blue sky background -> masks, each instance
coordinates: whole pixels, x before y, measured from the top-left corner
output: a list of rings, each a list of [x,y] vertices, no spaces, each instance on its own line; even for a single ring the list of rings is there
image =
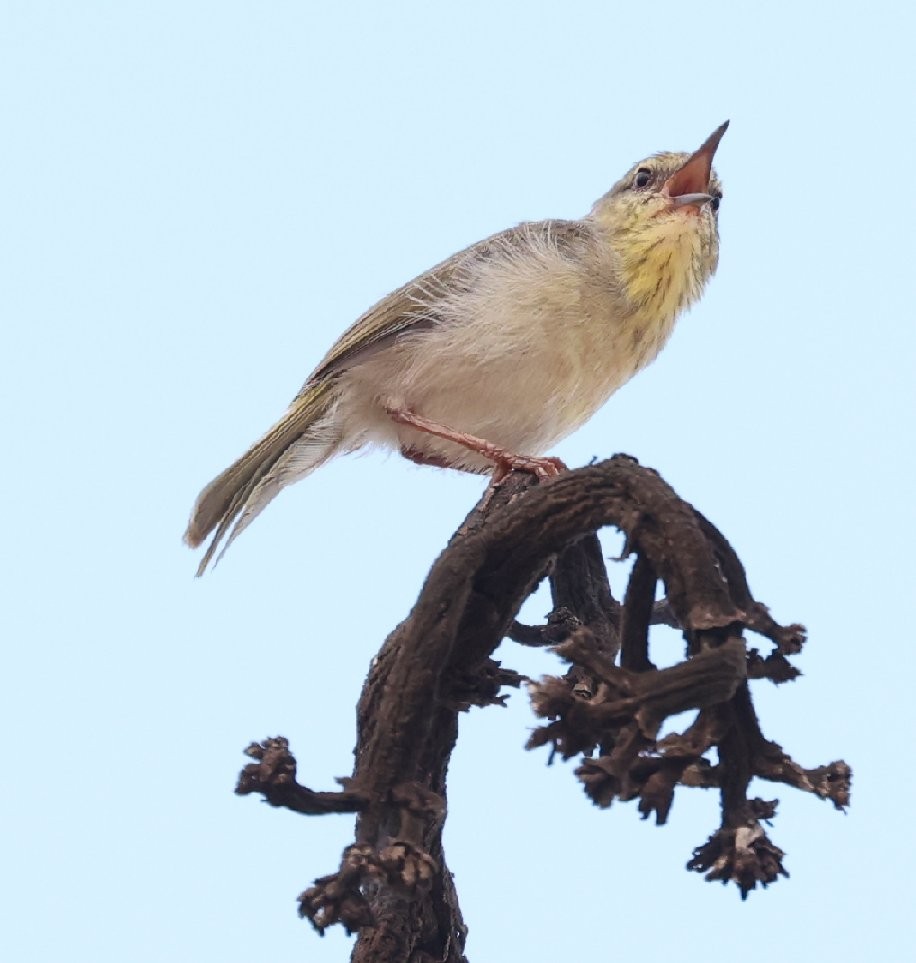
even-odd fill
[[[797,684],[754,687],[765,731],[808,766],[843,756],[856,768],[850,814],[779,786],[756,791],[782,800],[772,833],[793,876],[746,901],[682,868],[718,822],[715,795],[682,792],[666,828],[641,823],[633,806],[594,810],[566,767],[521,750],[533,721],[524,697],[465,717],[451,775],[447,852],[470,929],[470,959],[549,961],[601,956],[693,959],[732,946],[747,963],[791,957],[897,958],[911,928],[913,628],[914,453],[913,9],[903,4],[566,3],[63,2],[0,0],[0,288],[5,530],[0,565],[4,735],[0,924],[11,961],[346,960],[350,942],[336,931],[321,941],[295,915],[295,895],[334,866],[352,831],[349,817],[307,820],[231,794],[249,740],[282,732],[292,740],[304,782],[321,789],[351,770],[355,703],[370,660],[387,633],[408,612],[430,563],[481,491],[481,480],[416,467],[379,454],[342,459],[280,497],[203,581],[179,538],[196,492],[272,422],[337,334],[376,299],[456,249],[520,220],[581,215],[635,159],[658,149],[692,149],[727,116],[732,122],[716,163],[725,184],[720,272],[659,360],[555,453],[574,465],[625,450],[655,468],[727,533],[748,567],[752,587],[780,621],[804,621],[811,632]],[[534,675],[553,669],[552,658],[504,646],[505,663]],[[673,633],[656,650],[670,662],[681,650]],[[534,622],[550,607],[541,595],[524,612]]]

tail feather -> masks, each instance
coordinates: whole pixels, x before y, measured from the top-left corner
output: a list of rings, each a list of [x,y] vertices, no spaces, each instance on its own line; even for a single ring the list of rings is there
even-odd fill
[[[294,402],[284,417],[240,458],[203,489],[195,503],[184,539],[190,547],[199,547],[210,533],[214,533],[197,571],[198,576],[203,574],[223,540],[229,535],[220,557],[232,542],[279,492],[282,488],[316,469],[339,450],[342,440],[334,416],[336,395],[331,384],[324,382],[304,390]]]

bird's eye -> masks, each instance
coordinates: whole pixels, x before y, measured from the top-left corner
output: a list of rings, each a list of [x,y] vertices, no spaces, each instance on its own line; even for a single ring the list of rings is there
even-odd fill
[[[652,179],[652,171],[647,168],[639,168],[634,181],[634,186],[637,188],[643,188],[649,185]]]
[[[710,205],[713,211],[717,212],[719,209],[722,197],[723,196],[721,192],[716,192],[711,200]]]

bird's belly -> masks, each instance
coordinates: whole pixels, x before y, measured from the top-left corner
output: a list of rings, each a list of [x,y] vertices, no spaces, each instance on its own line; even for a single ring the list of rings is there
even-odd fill
[[[459,445],[393,422],[386,412],[386,407],[403,408],[450,429],[470,434],[518,454],[539,455],[588,420],[635,370],[621,352],[613,319],[559,317],[546,320],[533,332],[531,318],[523,319],[527,330],[518,338],[503,324],[500,338],[467,323],[455,328],[421,332],[343,375],[341,396],[348,436],[360,436],[353,448],[368,442],[424,453],[463,468],[483,471],[492,467],[485,459]]]

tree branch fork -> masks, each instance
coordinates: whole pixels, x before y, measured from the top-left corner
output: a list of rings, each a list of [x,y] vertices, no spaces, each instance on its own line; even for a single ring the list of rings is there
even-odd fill
[[[598,807],[636,799],[641,816],[665,823],[678,788],[715,788],[720,794],[721,824],[686,864],[709,880],[734,881],[742,896],[787,874],[782,854],[761,825],[774,817],[777,802],[748,797],[754,776],[814,794],[841,809],[849,803],[850,769],[842,760],[807,770],[763,734],[753,706],[749,681],[763,679],[779,685],[799,676],[791,661],[806,641],[801,625],[779,625],[751,594],[743,566],[724,536],[656,474],[625,455],[619,456],[539,482],[515,472],[473,510],[430,570],[413,610],[388,638],[374,661],[359,701],[355,768],[338,791],[316,792],[300,784],[287,740],[279,737],[252,744],[236,790],[305,815],[357,813],[356,835],[335,872],[316,880],[299,898],[300,913],[320,931],[335,923],[358,935],[353,961],[464,962],[465,926],[442,848],[447,764],[457,736],[457,714],[473,706],[502,704],[502,689],[526,680],[491,657],[506,636],[524,645],[550,646],[570,666],[565,674],[527,682],[532,709],[543,722],[529,737],[527,748],[549,747],[551,759],[581,757],[574,775]],[[626,554],[635,556],[623,602],[613,599],[596,531],[611,524],[626,535]],[[659,670],[650,659],[650,627],[660,624],[677,626],[685,638],[685,660]],[[544,626],[523,626],[515,620],[521,605],[545,577],[550,583],[554,609]],[[686,730],[659,737],[664,720],[690,709],[697,713]],[[748,630],[770,644],[768,655],[746,645]],[[657,583],[664,585],[665,599],[656,602]]]

